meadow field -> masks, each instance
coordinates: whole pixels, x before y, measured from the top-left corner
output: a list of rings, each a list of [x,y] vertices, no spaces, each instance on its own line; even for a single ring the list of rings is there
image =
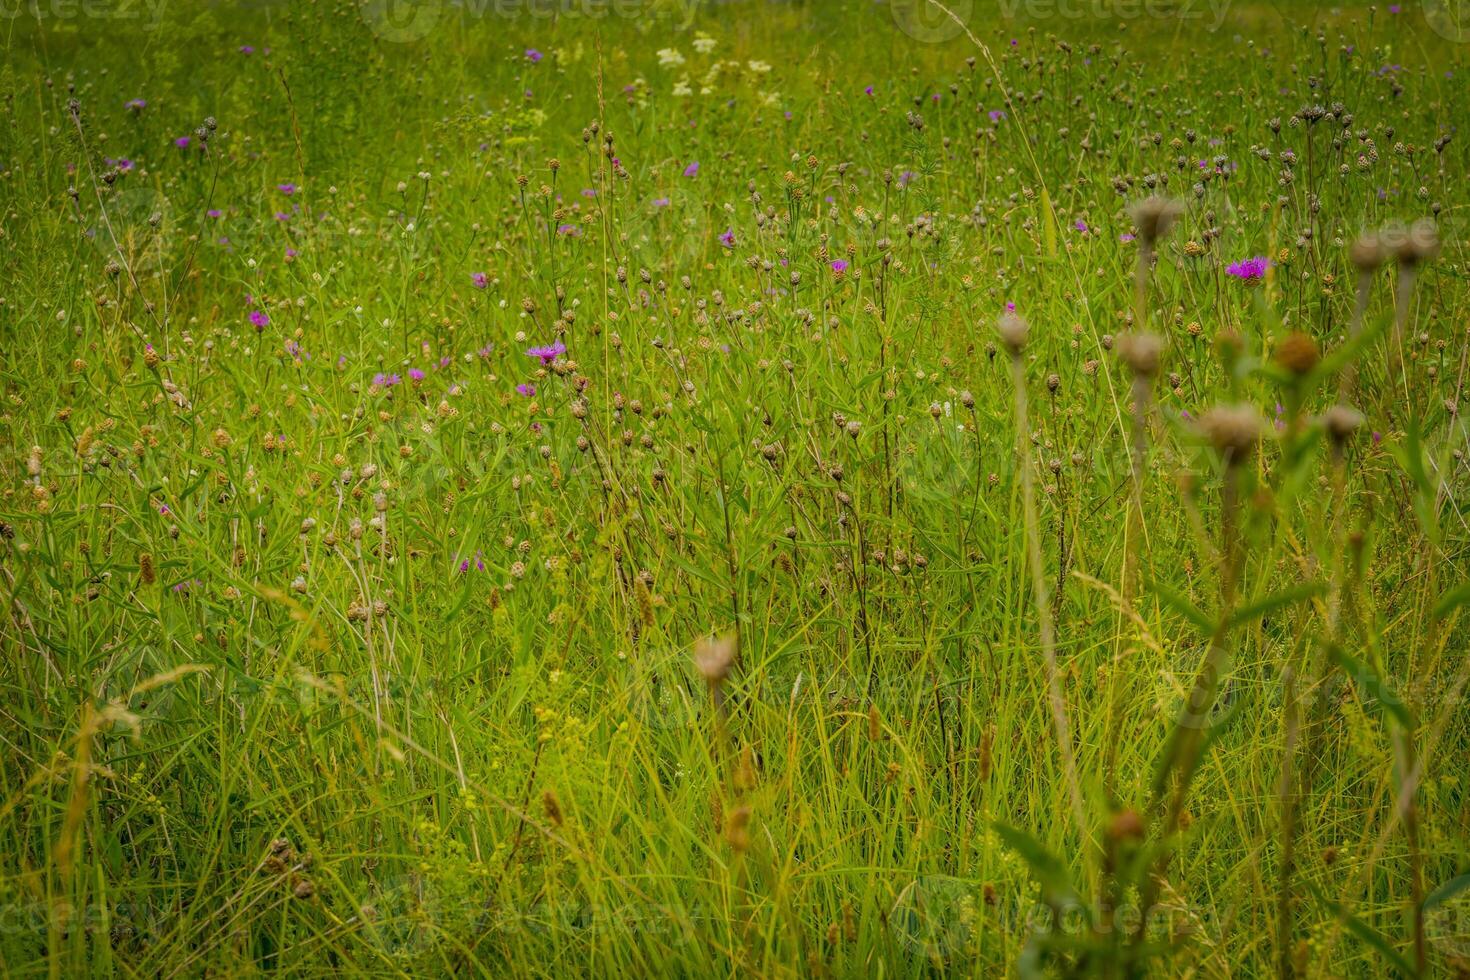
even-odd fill
[[[1455,0],[1330,6],[1291,0],[830,0],[0,0],[0,374],[0,975],[20,977],[446,976],[609,977],[1442,977],[1470,975],[1470,533],[1465,386],[1470,365],[1470,6]]]

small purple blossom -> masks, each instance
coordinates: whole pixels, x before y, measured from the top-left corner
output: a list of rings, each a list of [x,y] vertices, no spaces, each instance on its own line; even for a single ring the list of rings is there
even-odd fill
[[[262,329],[270,323],[269,315],[263,310],[252,310],[248,315],[249,322],[259,330]]]
[[[552,344],[532,347],[524,351],[527,356],[538,358],[546,365],[552,365],[558,357],[566,352],[565,344],[559,340]]]
[[[683,172],[684,177],[695,177],[699,172],[700,166],[698,161],[693,161],[687,165]]]
[[[297,191],[297,186],[293,183],[288,182],[286,183],[277,184],[277,190],[285,196],[291,196]]]
[[[847,261],[842,259],[838,259],[831,262],[831,267],[834,272],[839,275],[844,274],[850,264]]]
[[[659,208],[668,207],[670,203],[669,198],[665,197],[657,198],[652,201],[652,207]]]
[[[717,237],[725,248],[733,248],[735,244],[735,237],[732,229],[728,229]]]
[[[475,288],[483,290],[487,288],[489,283],[489,279],[487,274],[483,272],[476,272],[471,275],[472,284]]]
[[[141,112],[147,105],[146,101],[140,98],[134,98],[125,103],[125,107],[135,113]]]
[[[425,372],[421,369],[416,367],[410,369],[408,373],[411,380],[417,382],[421,381],[426,377]]]
[[[402,380],[401,376],[396,373],[387,374],[383,373],[377,373],[372,380],[373,385],[380,388],[389,388],[401,384]]]
[[[534,397],[536,393],[536,389],[533,384],[523,383],[516,386],[517,393],[525,397]]]
[[[1232,263],[1227,268],[1227,274],[1241,280],[1248,285],[1253,285],[1261,281],[1270,266],[1269,260],[1262,256],[1255,257]]]
[[[535,48],[529,48],[524,51],[524,58],[534,64],[543,59],[543,53]]]
[[[179,148],[186,149],[191,145],[191,138],[188,136],[179,136],[174,141],[174,145]]]

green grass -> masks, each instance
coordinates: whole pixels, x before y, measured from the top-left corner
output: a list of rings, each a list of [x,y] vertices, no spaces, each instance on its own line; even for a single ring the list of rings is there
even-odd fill
[[[282,4],[24,8],[6,20],[0,184],[0,594],[0,972],[18,976],[382,975],[805,976],[1449,975],[1470,961],[1466,786],[1466,427],[1467,48],[1418,4],[1334,13],[1305,3],[1208,9],[1105,6],[1103,16],[956,9],[971,35],[928,8],[735,1],[535,12],[499,5]],[[1438,257],[1357,271],[1348,252],[1361,233],[1430,215],[1438,221]],[[1155,192],[1187,205],[1135,293],[1143,240],[1130,207]],[[1137,382],[1114,350],[1145,329],[1164,342],[1158,377]],[[1263,439],[1232,456],[1221,406],[1253,405]],[[1321,418],[1340,400],[1364,416],[1337,453]],[[1009,303],[1030,327],[1014,362],[996,325]],[[1226,267],[1256,255],[1272,260],[1263,283],[1243,284]],[[560,340],[566,351],[548,365],[524,351]]]

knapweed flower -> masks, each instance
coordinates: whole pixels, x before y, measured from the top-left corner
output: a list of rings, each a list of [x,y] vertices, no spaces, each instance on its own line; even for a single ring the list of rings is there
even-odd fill
[[[217,209],[209,209],[206,213],[209,218],[220,218],[223,214],[223,210],[215,208]]]
[[[658,208],[668,207],[670,203],[669,198],[664,197],[660,198],[656,198],[651,202],[653,207]]]
[[[566,237],[581,237],[581,230],[576,224],[560,224],[557,229],[557,234]]]
[[[536,389],[533,384],[523,383],[516,386],[517,393],[525,397],[534,397],[536,393]]]
[[[277,184],[277,190],[285,196],[291,196],[296,192],[297,188],[293,183],[286,182],[288,183]]]
[[[241,45],[238,49],[240,53],[248,56],[254,53],[254,46],[248,45]]]
[[[408,373],[411,380],[417,382],[424,380],[425,376],[425,372],[421,369],[416,367],[410,369]]]
[[[249,322],[259,330],[268,325],[270,321],[267,312],[260,310],[252,310],[248,315]]]
[[[535,63],[539,62],[543,58],[543,54],[538,50],[533,48],[529,48],[524,51],[524,56],[526,60]]]
[[[485,566],[481,551],[477,550],[473,559],[467,558],[462,559],[459,564],[459,571],[462,573],[468,572],[472,564],[479,571],[485,571]]]
[[[698,174],[700,167],[698,161],[693,161],[687,165],[683,172],[685,177],[693,177]]]
[[[471,279],[475,288],[483,290],[487,288],[489,280],[487,274],[483,272],[477,272],[472,274]]]
[[[401,384],[402,380],[401,376],[395,373],[389,374],[379,373],[374,376],[372,383],[373,385],[380,388],[389,388]]]
[[[727,248],[733,248],[735,244],[735,237],[732,229],[727,228],[726,231],[718,236],[719,241]]]
[[[538,358],[546,365],[552,365],[558,357],[566,352],[565,344],[558,340],[552,344],[532,347],[525,351],[526,356]]]
[[[1247,285],[1255,285],[1262,280],[1270,264],[1264,256],[1257,256],[1230,264],[1227,268],[1227,274],[1241,280]]]
[[[869,85],[864,88],[864,93],[869,96],[874,96],[874,87],[871,85]]]
[[[174,145],[179,148],[184,149],[189,148],[192,139],[188,136],[180,136],[174,140]]]
[[[141,112],[147,105],[146,101],[140,98],[136,98],[126,102],[124,107],[136,113]]]
[[[831,269],[838,275],[842,275],[847,269],[849,264],[846,260],[840,259],[831,261]]]

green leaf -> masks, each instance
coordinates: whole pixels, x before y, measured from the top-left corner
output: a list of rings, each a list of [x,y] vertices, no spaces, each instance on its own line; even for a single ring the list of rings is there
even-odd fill
[[[1422,908],[1426,913],[1436,908],[1470,887],[1470,873],[1459,875],[1436,888],[1424,901]]]
[[[1005,844],[1027,863],[1042,889],[1044,898],[1053,903],[1078,896],[1065,866],[1060,860],[1027,832],[996,820],[992,825]]]
[[[1326,589],[1325,583],[1317,582],[1308,582],[1280,591],[1264,597],[1239,608],[1231,615],[1229,624],[1232,628],[1248,623],[1278,609],[1296,602],[1313,598],[1324,593]]]
[[[1325,896],[1314,883],[1307,882],[1307,886],[1319,903],[1330,912],[1355,936],[1376,950],[1388,960],[1402,975],[1411,977],[1416,975],[1416,971],[1404,956],[1395,949],[1385,937],[1353,915],[1339,903]]]
[[[1328,649],[1332,658],[1351,679],[1357,680],[1365,692],[1381,707],[1396,719],[1405,729],[1412,730],[1415,726],[1413,716],[1403,701],[1371,665],[1354,657],[1334,644]]]
[[[1149,581],[1149,590],[1155,594],[1163,604],[1183,615],[1204,633],[1208,635],[1215,631],[1217,624],[1203,611],[1196,606],[1184,595],[1157,581]]]
[[[1435,619],[1441,619],[1460,606],[1470,601],[1470,580],[1444,592],[1434,606],[1432,614]]]

